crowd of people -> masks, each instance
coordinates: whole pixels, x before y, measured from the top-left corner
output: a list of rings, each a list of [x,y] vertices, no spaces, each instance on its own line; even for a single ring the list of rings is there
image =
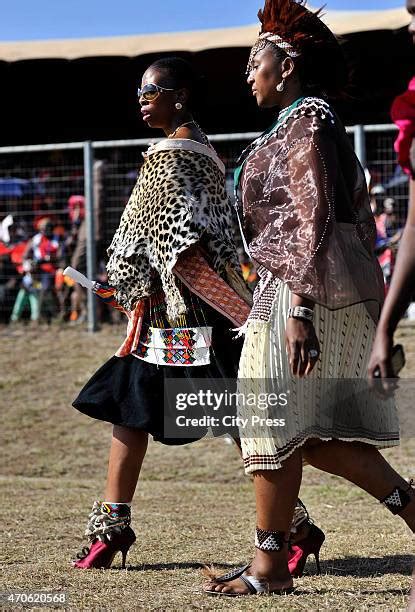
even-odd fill
[[[370,189],[371,203],[371,208],[374,215],[376,226],[376,244],[375,251],[382,269],[385,285],[385,293],[389,288],[393,273],[400,240],[405,220],[405,216],[399,208],[394,198],[386,196],[384,187],[381,185],[376,185]]]
[[[72,178],[81,190],[66,197],[60,193],[58,197],[48,195],[42,181],[33,181],[22,179],[0,179],[0,198],[4,212],[0,220],[0,322],[4,324],[16,324],[20,322],[34,326],[40,323],[65,322],[76,324],[86,322],[86,295],[84,289],[63,274],[65,268],[70,265],[85,274],[87,244],[85,210],[85,201],[82,177]],[[105,282],[107,278],[102,250],[104,242],[103,238],[102,209],[104,202],[105,162],[97,160],[94,165],[95,246],[97,255],[97,280]],[[99,301],[99,317],[101,321],[119,322],[120,314]],[[122,205],[122,195],[120,191],[120,205]]]
[[[41,322],[49,323],[53,320],[75,324],[84,323],[86,319],[86,295],[83,289],[62,273],[68,264],[86,274],[85,198],[83,194],[72,194],[59,210],[53,197],[44,196],[40,199],[35,197],[26,206],[24,212],[13,213],[13,206],[7,206],[21,193],[22,185],[20,179],[0,179],[0,199],[4,202],[3,215],[0,219],[0,322],[4,324],[21,322],[32,325]],[[366,174],[370,193],[372,211],[375,217],[377,230],[376,253],[383,270],[386,292],[390,284],[405,218],[405,211],[387,192],[381,182],[374,184],[368,170]],[[238,231],[235,225],[235,233],[243,276],[252,288],[258,279],[255,267],[247,257],[242,245],[238,240]],[[120,314],[97,301],[99,309],[98,315],[100,320],[112,323],[120,321]],[[105,255],[102,251],[101,231],[96,244],[99,254],[97,280],[106,283]],[[105,209],[105,198],[101,194],[100,209]],[[227,184],[230,197],[232,193]]]
[[[9,321],[14,324],[22,320],[29,321],[33,324],[43,321],[50,323],[55,317],[63,321],[82,320],[85,316],[84,296],[79,297],[72,281],[63,275],[64,268],[72,262],[79,246],[80,234],[85,217],[85,204],[83,195],[72,195],[68,200],[68,216],[67,223],[63,223],[53,214],[45,214],[30,220],[34,223],[32,229],[9,214],[3,222],[3,233],[0,245],[0,272],[2,287],[0,298],[1,317],[3,322]]]

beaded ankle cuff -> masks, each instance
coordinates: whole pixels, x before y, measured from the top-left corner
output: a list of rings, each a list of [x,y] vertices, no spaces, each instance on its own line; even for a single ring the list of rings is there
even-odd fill
[[[414,481],[412,479],[408,485],[407,489],[405,490],[399,487],[395,487],[391,493],[387,495],[384,499],[380,500],[380,503],[384,504],[387,509],[391,511],[395,515],[401,513],[410,502],[411,502],[412,498],[409,493],[413,490],[412,485]]]
[[[99,501],[95,501],[93,505],[92,511],[89,516],[88,524],[84,535],[91,541],[98,539],[103,542],[107,540],[111,540],[114,534],[119,534],[126,527],[130,525],[131,521],[131,511],[129,505],[125,504],[119,504],[103,503]]]
[[[255,534],[255,547],[263,551],[274,551],[276,552],[282,550],[285,544],[289,541],[285,539],[285,532],[281,531],[270,531],[259,529],[257,526]]]

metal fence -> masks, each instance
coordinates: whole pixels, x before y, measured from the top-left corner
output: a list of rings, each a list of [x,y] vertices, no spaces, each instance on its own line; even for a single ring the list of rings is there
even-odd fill
[[[86,272],[88,277],[105,280],[105,253],[135,181],[143,152],[148,146],[148,140],[121,140],[117,141],[82,142],[0,148],[0,323],[22,319],[36,321],[40,319],[78,322],[87,320],[90,331],[95,331],[100,320],[113,320],[114,314],[101,305],[98,314],[93,296],[89,295],[86,303],[84,294],[68,284],[62,275],[63,267],[74,263]],[[385,199],[392,198],[395,214],[402,224],[407,213],[408,181],[397,165],[393,145],[396,129],[394,125],[372,125],[347,127],[362,165],[370,172],[373,195],[377,200],[378,212],[382,209]],[[211,135],[211,140],[227,168],[227,183],[232,194],[233,167],[240,153],[258,134],[254,133]],[[41,299],[31,305],[30,292]],[[36,266],[33,261],[43,261]]]

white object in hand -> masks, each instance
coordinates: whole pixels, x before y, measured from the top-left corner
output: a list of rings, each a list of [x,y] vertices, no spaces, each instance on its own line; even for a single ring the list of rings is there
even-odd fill
[[[70,266],[64,269],[64,275],[69,277],[76,282],[82,286],[94,292],[96,288],[96,283],[88,279],[85,275]]]

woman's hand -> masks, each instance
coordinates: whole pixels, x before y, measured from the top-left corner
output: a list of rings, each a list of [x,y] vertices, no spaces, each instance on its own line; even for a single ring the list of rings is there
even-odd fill
[[[291,368],[293,375],[301,377],[307,376],[313,369],[319,358],[320,352],[320,345],[312,322],[303,319],[288,317],[286,327],[286,347]]]
[[[393,343],[393,337],[384,329],[378,327],[375,338],[370,359],[368,365],[368,374],[370,386],[378,392],[387,396],[396,388],[396,380],[394,381],[395,376],[393,371],[391,359]],[[375,382],[381,380],[381,385]]]

